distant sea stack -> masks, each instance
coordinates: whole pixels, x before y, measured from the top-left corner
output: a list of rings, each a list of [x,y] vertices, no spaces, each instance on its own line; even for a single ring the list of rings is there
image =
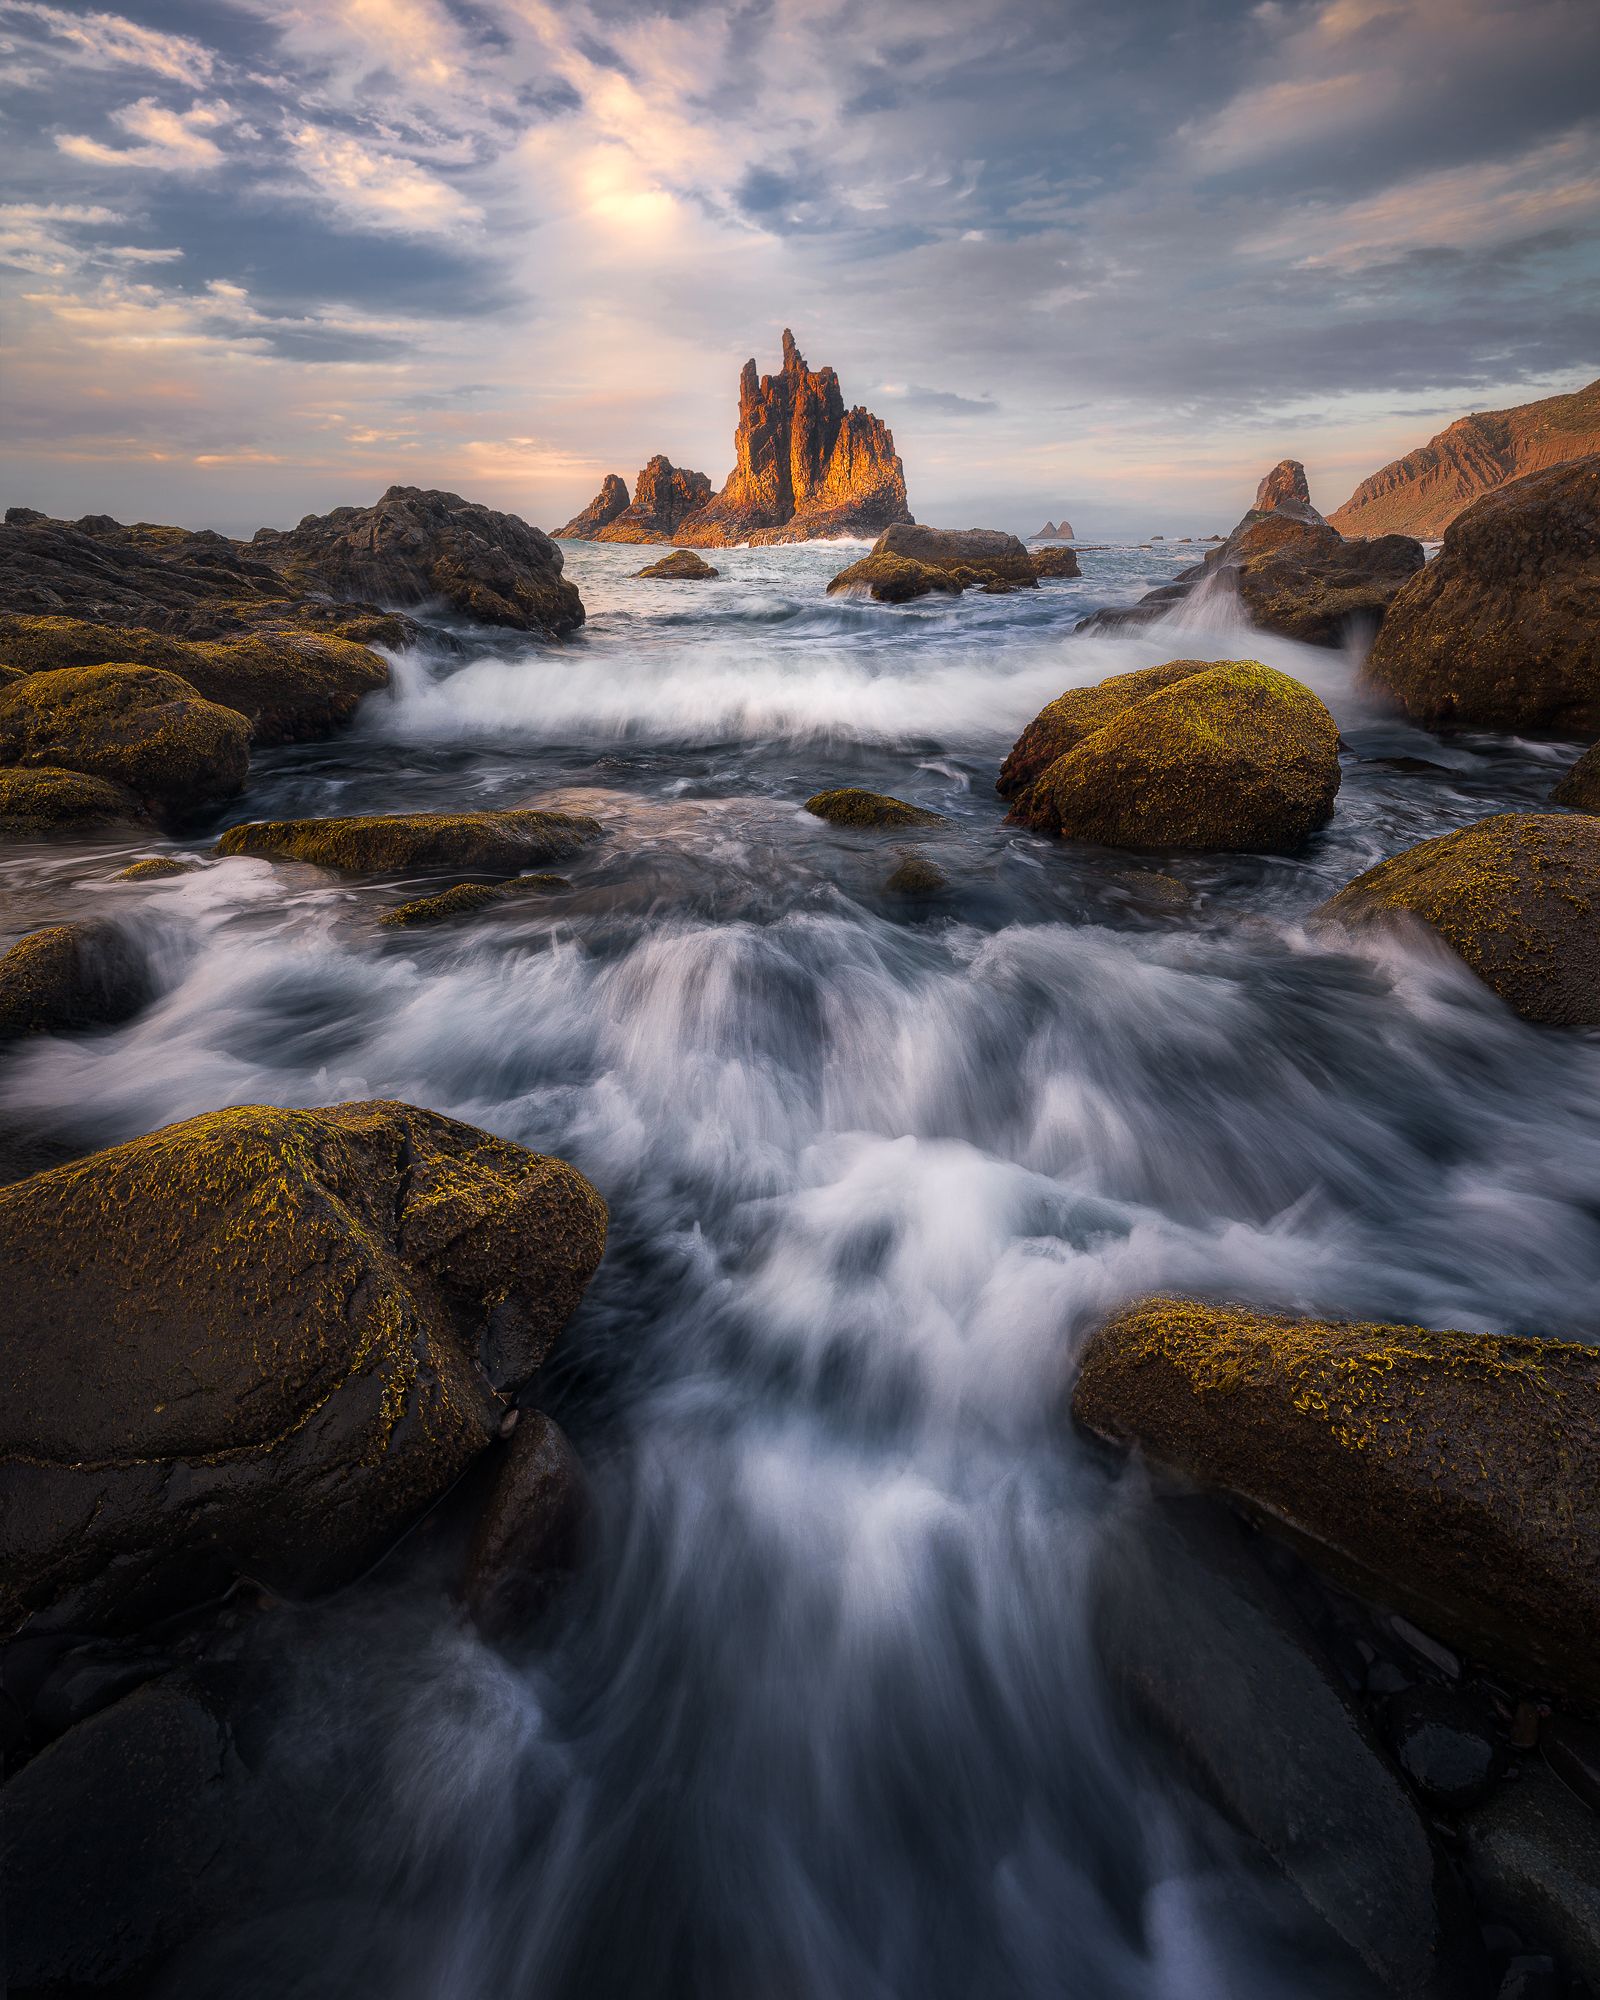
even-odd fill
[[[742,370],[735,444],[736,465],[721,492],[713,496],[707,475],[677,470],[663,457],[654,457],[639,475],[631,505],[616,504],[625,491],[620,477],[611,474],[591,505],[557,532],[561,538],[640,542],[656,541],[704,547],[795,542],[821,537],[875,536],[892,524],[911,521],[902,466],[889,427],[862,406],[846,408],[834,369],[810,370],[786,328],[781,373],[758,377],[753,357]]]
[[[1331,517],[1332,525],[1348,536],[1371,536],[1398,532],[1435,540],[1479,496],[1521,476],[1600,451],[1600,383],[1599,379],[1574,393],[1544,399],[1506,410],[1473,414],[1457,421],[1420,448],[1370,476]]]
[[[1050,540],[1076,540],[1076,531],[1064,516],[1059,523],[1046,522],[1042,528],[1028,539],[1037,541]]]

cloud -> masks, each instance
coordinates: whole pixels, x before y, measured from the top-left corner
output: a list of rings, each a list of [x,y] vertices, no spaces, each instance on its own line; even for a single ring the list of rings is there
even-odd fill
[[[310,123],[289,126],[285,133],[297,167],[321,201],[340,219],[355,226],[412,235],[448,234],[476,227],[483,219],[482,210],[447,182],[400,153],[375,149],[356,137]]]
[[[113,112],[113,122],[141,144],[121,147],[111,146],[82,135],[57,134],[56,143],[61,152],[86,163],[178,173],[202,173],[221,165],[225,155],[210,134],[229,125],[233,115],[226,101],[196,102],[186,111],[175,111],[149,96]]]
[[[101,12],[73,12],[34,0],[0,0],[0,21],[33,27],[54,46],[54,53],[71,62],[96,69],[138,68],[198,89],[209,83],[216,63],[212,51],[188,36],[155,30],[118,15]],[[43,70],[31,73],[30,81],[42,80]]]

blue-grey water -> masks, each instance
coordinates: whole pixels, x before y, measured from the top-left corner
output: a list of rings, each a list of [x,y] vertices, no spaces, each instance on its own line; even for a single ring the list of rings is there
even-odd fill
[[[113,884],[134,854],[206,850],[207,838],[0,849],[9,932],[64,914],[117,913],[158,941],[163,997],[123,1029],[36,1041],[0,1068],[0,1117],[102,1144],[223,1104],[402,1096],[577,1162],[611,1204],[609,1256],[544,1385],[591,1468],[596,1555],[548,1627],[505,1656],[464,1631],[425,1560],[322,1608],[279,1611],[299,1673],[295,1730],[273,1749],[323,1801],[301,1836],[315,1863],[172,1990],[430,2000],[892,2000],[1188,2000],[1345,1993],[1269,1877],[1137,1743],[1098,1681],[1083,1590],[1118,1477],[1062,1420],[1077,1345],[1119,1301],[1164,1287],[1313,1312],[1594,1337],[1600,1277],[1600,1052],[1595,1037],[1522,1025],[1445,953],[1414,943],[1357,946],[1305,923],[1318,900],[1382,855],[1495,810],[1540,802],[1571,748],[1487,738],[1440,743],[1364,707],[1350,657],[1245,632],[1226,598],[1129,637],[1073,636],[1076,618],[1170,576],[1193,550],[1087,553],[1081,582],[895,608],[825,597],[839,547],[728,551],[711,585],[636,582],[638,549],[570,546],[590,623],[565,647],[470,634],[462,652],[397,660],[394,684],[335,742],[262,752],[231,818],[548,802],[594,812],[606,838],[561,867],[571,889],[426,932],[380,931],[376,914],[437,881],[361,882],[241,857],[165,883]],[[1062,688],[1172,656],[1264,658],[1309,682],[1334,709],[1348,749],[1334,824],[1300,857],[1132,856],[1054,844],[1005,826],[993,776],[1022,725]],[[909,837],[833,829],[801,810],[813,791],[864,784],[939,810],[948,826]],[[950,888],[921,903],[889,894],[885,878],[912,848],[939,862]]]

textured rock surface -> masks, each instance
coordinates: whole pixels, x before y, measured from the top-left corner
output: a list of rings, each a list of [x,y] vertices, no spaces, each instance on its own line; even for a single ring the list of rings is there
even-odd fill
[[[1410,719],[1425,726],[1544,730],[1590,736],[1600,734],[1600,453],[1515,480],[1480,499],[1452,522],[1439,555],[1398,594],[1378,633],[1365,669],[1368,684],[1398,704]]]
[[[896,828],[945,824],[943,815],[891,797],[856,788],[841,788],[818,793],[805,802],[805,810],[833,824],[853,827]]]
[[[873,552],[851,564],[834,576],[827,585],[828,594],[865,592],[878,602],[901,603],[931,594],[959,595],[966,586],[955,577],[930,565],[887,552]]]
[[[131,828],[148,827],[150,821],[137,799],[125,787],[78,771],[50,767],[0,768],[0,838],[70,837],[120,826]]]
[[[1600,743],[1584,753],[1567,771],[1550,793],[1551,802],[1589,813],[1600,813]]]
[[[558,1585],[577,1565],[587,1509],[582,1467],[568,1439],[552,1419],[536,1411],[524,1411],[501,1454],[492,1486],[467,1554],[461,1594],[479,1630],[492,1640],[509,1641],[525,1633]]]
[[[1040,580],[1077,578],[1082,574],[1076,552],[1064,546],[1030,551],[1030,562],[1035,574]]]
[[[1094,685],[1070,689],[1050,703],[1024,730],[1002,765],[996,788],[1002,797],[1013,798],[1026,789],[1054,762],[1127,709],[1163,687],[1210,670],[1210,661],[1180,659],[1113,677]]]
[[[288,1594],[328,1588],[364,1568],[499,1431],[505,1393],[527,1382],[579,1299],[604,1246],[605,1210],[593,1188],[571,1168],[445,1118],[398,1103],[361,1103],[316,1112],[247,1107],[209,1114],[0,1189],[0,1324],[4,1393],[0,1395],[0,1627],[43,1609],[86,1626],[200,1598],[238,1572]]]
[[[1523,475],[1600,451],[1600,383],[1599,379],[1579,391],[1499,411],[1471,414],[1448,427],[1425,445],[1372,474],[1332,516],[1333,525],[1348,535],[1373,535],[1397,532],[1429,539],[1441,537],[1458,516],[1485,493]]]
[[[441,601],[456,612],[479,622],[558,636],[583,624],[584,610],[577,589],[563,578],[563,555],[552,539],[513,514],[497,512],[448,492],[396,486],[389,489],[372,508],[340,507],[323,516],[307,515],[293,530],[260,529],[249,545],[252,553],[282,573],[301,593],[325,590],[338,597],[358,597],[388,605],[419,606]]]
[[[721,492],[678,524],[673,539],[695,546],[788,542],[818,537],[878,532],[892,522],[909,520],[904,473],[889,429],[862,406],[847,409],[833,369],[808,369],[790,331],[784,330],[781,373],[758,377],[753,358],[741,374],[734,468]]]
[[[994,583],[1027,588],[1037,584],[1037,576],[1029,552],[1019,539],[1002,531],[981,529],[942,530],[907,522],[892,525],[878,537],[873,554],[889,554],[939,570],[965,585],[981,587]]]
[[[246,823],[227,829],[216,846],[222,855],[249,854],[355,871],[468,868],[510,873],[569,854],[601,832],[600,824],[587,816],[523,809],[448,814],[381,815]]]
[[[36,1032],[56,1032],[123,1021],[141,1010],[153,993],[146,956],[130,936],[114,923],[89,920],[51,926],[25,935],[0,956],[0,1042]]]
[[[709,580],[717,578],[721,573],[692,550],[680,549],[637,572],[639,577],[663,580]]]
[[[1325,519],[1312,504],[1303,463],[1284,458],[1259,483],[1253,511],[1281,514],[1307,523],[1322,524]]]
[[[681,522],[707,505],[713,490],[707,474],[674,467],[665,456],[657,454],[639,472],[632,501],[620,514],[597,530],[594,538],[603,541],[647,543],[672,540]]]
[[[943,870],[925,856],[908,854],[901,858],[886,880],[884,886],[889,893],[910,898],[923,898],[937,895],[950,885]]]
[[[1255,661],[1176,663],[1144,673],[1141,698],[1125,702],[1116,681],[1095,692],[1111,712],[1016,793],[1010,819],[1035,830],[1122,848],[1292,852],[1331,817],[1340,779],[1337,726],[1321,701],[1305,686]],[[1076,725],[1063,697],[1035,721],[1006,764],[1013,784],[1052,740],[1067,740]],[[1085,700],[1078,717],[1086,725],[1096,710]]]
[[[537,874],[516,877],[511,881],[493,884],[463,882],[436,894],[407,901],[385,912],[377,921],[384,927],[406,929],[449,920],[497,903],[559,892],[572,886],[566,879],[555,875]]]
[[[1076,539],[1076,531],[1064,516],[1059,523],[1048,522],[1029,539],[1046,541],[1059,539],[1064,541]]]
[[[1319,1323],[1188,1301],[1153,1298],[1119,1313],[1092,1339],[1085,1353],[1071,1407],[1084,1426],[1238,1499],[1309,1547],[1317,1561],[1363,1594],[1404,1611],[1425,1630],[1452,1638],[1519,1679],[1592,1700],[1600,1693],[1600,1665],[1592,1641],[1600,1611],[1600,1349],[1556,1341],[1432,1331],[1407,1326]]]
[[[1321,906],[1318,915],[1355,927],[1418,920],[1431,928],[1512,1008],[1529,1020],[1554,1025],[1600,1025],[1600,819],[1581,814],[1522,814],[1506,813],[1415,846],[1365,872]]]
[[[1600,1822],[1556,1778],[1532,1765],[1469,1818],[1466,1829],[1467,1859],[1475,1877],[1499,1909],[1530,1930],[1535,1939],[1554,1947],[1590,1988],[1600,1990]]]
[[[599,492],[586,508],[554,532],[557,539],[594,539],[602,529],[620,516],[628,508],[629,496],[626,484],[620,475],[613,473],[606,475]]]

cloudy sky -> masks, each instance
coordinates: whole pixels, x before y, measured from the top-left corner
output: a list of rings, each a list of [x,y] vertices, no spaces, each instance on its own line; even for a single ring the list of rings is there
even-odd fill
[[[0,232],[5,271],[6,501],[246,531],[405,483],[445,484],[549,526],[657,449],[722,481],[730,465],[737,370],[748,353],[774,368],[782,326],[892,425],[921,517],[1028,529],[1064,511],[1086,533],[1226,528],[1279,455],[1301,456],[1329,509],[1368,471],[1462,413],[1573,387],[1600,372],[1600,5],[1592,0],[530,0],[145,0],[124,10],[0,0],[0,104],[9,169]]]

